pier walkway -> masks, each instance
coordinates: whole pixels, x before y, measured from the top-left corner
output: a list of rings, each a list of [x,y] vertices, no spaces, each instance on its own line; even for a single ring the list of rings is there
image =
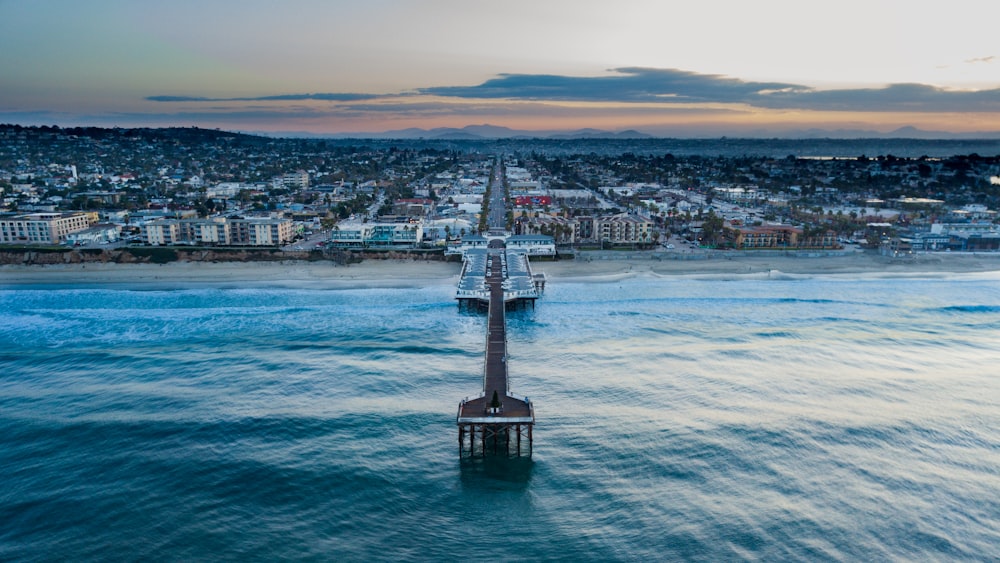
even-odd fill
[[[464,453],[466,449],[466,434],[468,434],[468,452],[473,454],[480,449],[484,454],[491,448],[494,453],[500,453],[501,443],[505,453],[510,454],[512,446],[516,455],[520,455],[524,446],[521,439],[526,439],[527,455],[531,453],[534,416],[533,406],[527,398],[514,395],[509,390],[506,329],[506,308],[504,300],[503,275],[499,266],[504,250],[502,241],[495,241],[490,244],[488,262],[497,267],[488,266],[490,274],[484,280],[490,292],[483,385],[483,392],[477,397],[464,399],[459,406],[457,420],[459,431],[460,450]],[[477,432],[480,442],[477,448]]]

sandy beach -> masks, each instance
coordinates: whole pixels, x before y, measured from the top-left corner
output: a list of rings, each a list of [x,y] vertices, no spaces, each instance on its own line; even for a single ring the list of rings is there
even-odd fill
[[[417,287],[456,283],[462,266],[456,262],[392,260],[368,260],[363,263],[341,266],[325,262],[239,262],[217,263],[182,262],[163,264],[106,264],[102,263],[31,266],[10,265],[0,266],[0,286],[55,285],[109,285],[155,287],[170,287],[200,285],[219,287],[303,287],[326,288],[379,287]],[[626,255],[582,253],[576,260],[532,262],[535,273],[545,273],[550,281],[613,281],[631,277],[685,276],[740,277],[835,276],[839,277],[922,276],[953,273],[1000,272],[1000,254],[920,254],[897,260],[866,252],[843,256],[804,257],[782,256],[743,256],[720,253],[707,258],[670,259],[633,253]]]

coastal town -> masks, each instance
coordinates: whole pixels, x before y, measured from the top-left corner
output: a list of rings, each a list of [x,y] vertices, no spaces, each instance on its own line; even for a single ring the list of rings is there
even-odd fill
[[[505,229],[534,254],[572,255],[580,252],[625,250],[666,256],[713,252],[767,252],[835,253],[862,248],[897,258],[920,252],[992,252],[1000,250],[1000,157],[973,153],[944,156],[843,155],[779,156],[762,141],[760,155],[672,152],[667,143],[606,140],[598,153],[593,139],[581,142],[576,153],[572,141],[359,140],[283,139],[191,128],[123,129],[30,127],[0,125],[0,245],[9,250],[49,247],[54,250],[176,247],[273,249],[293,258],[326,253],[399,251],[452,254],[483,242],[487,224],[483,201],[498,155],[501,159],[507,198]]]

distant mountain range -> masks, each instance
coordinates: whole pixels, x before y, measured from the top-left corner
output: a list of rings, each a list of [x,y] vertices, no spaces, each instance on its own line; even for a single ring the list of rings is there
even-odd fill
[[[703,129],[667,129],[644,132],[632,129],[620,131],[610,131],[588,128],[573,130],[519,130],[501,126],[484,124],[467,126],[460,128],[435,128],[431,129],[413,128],[380,132],[362,132],[327,134],[300,132],[261,133],[273,137],[299,137],[343,139],[352,138],[387,139],[468,140],[509,139],[562,139],[569,140],[592,139],[713,138],[724,136],[733,138],[784,139],[859,139],[867,138],[896,139],[955,140],[970,139],[1000,139],[1000,131],[989,131],[966,133],[922,130],[911,126],[902,127],[888,132],[858,129],[835,129],[753,130],[724,132],[720,131],[710,132]]]
[[[599,138],[624,139],[652,138],[655,136],[632,130],[614,132],[595,129],[582,129],[571,131],[542,131],[518,130],[500,126],[483,124],[481,125],[471,125],[460,128],[438,128],[430,129],[412,128],[375,133],[344,133],[324,136],[335,138],[369,138],[392,139],[422,139],[461,140],[509,139],[526,138],[577,139]]]

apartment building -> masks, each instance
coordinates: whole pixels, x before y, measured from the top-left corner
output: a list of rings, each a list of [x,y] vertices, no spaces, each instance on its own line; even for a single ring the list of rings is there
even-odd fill
[[[560,243],[574,243],[580,241],[591,241],[614,245],[625,245],[648,244],[652,242],[653,226],[652,221],[641,216],[625,213],[606,216],[584,216],[569,218],[539,214],[532,216],[526,213],[517,219],[515,227],[520,234],[550,234]]]
[[[251,218],[229,219],[229,244],[234,245],[263,246],[279,246],[291,242],[294,237],[293,223],[290,219],[249,217]]]
[[[212,218],[210,219],[185,219],[178,221],[179,233],[180,239],[199,245],[226,245],[230,244],[230,233],[225,218]]]
[[[166,245],[179,244],[219,246],[235,245],[258,246],[280,246],[291,242],[294,237],[294,223],[288,219],[266,218],[244,218],[236,219],[213,218],[209,219],[163,219],[147,222],[141,226],[141,241],[151,245]]]
[[[140,229],[141,240],[145,243],[151,245],[170,245],[175,244],[181,240],[179,235],[180,231],[179,220],[173,219],[161,219],[144,223]]]
[[[0,218],[0,243],[51,244],[57,244],[65,240],[66,236],[73,233],[85,230],[91,226],[91,216],[85,213],[31,213],[11,216]]]
[[[308,188],[310,184],[309,175],[306,171],[298,171],[297,172],[287,173],[280,177],[280,183],[285,187],[293,189],[304,189]]]
[[[593,237],[598,240],[613,244],[643,244],[652,242],[652,231],[653,225],[651,221],[639,216],[624,213],[605,217],[597,217],[593,219]]]
[[[737,230],[735,237],[735,247],[742,249],[767,248],[787,248],[796,246],[803,232],[800,228],[787,225],[766,225],[754,227],[748,227]]]

